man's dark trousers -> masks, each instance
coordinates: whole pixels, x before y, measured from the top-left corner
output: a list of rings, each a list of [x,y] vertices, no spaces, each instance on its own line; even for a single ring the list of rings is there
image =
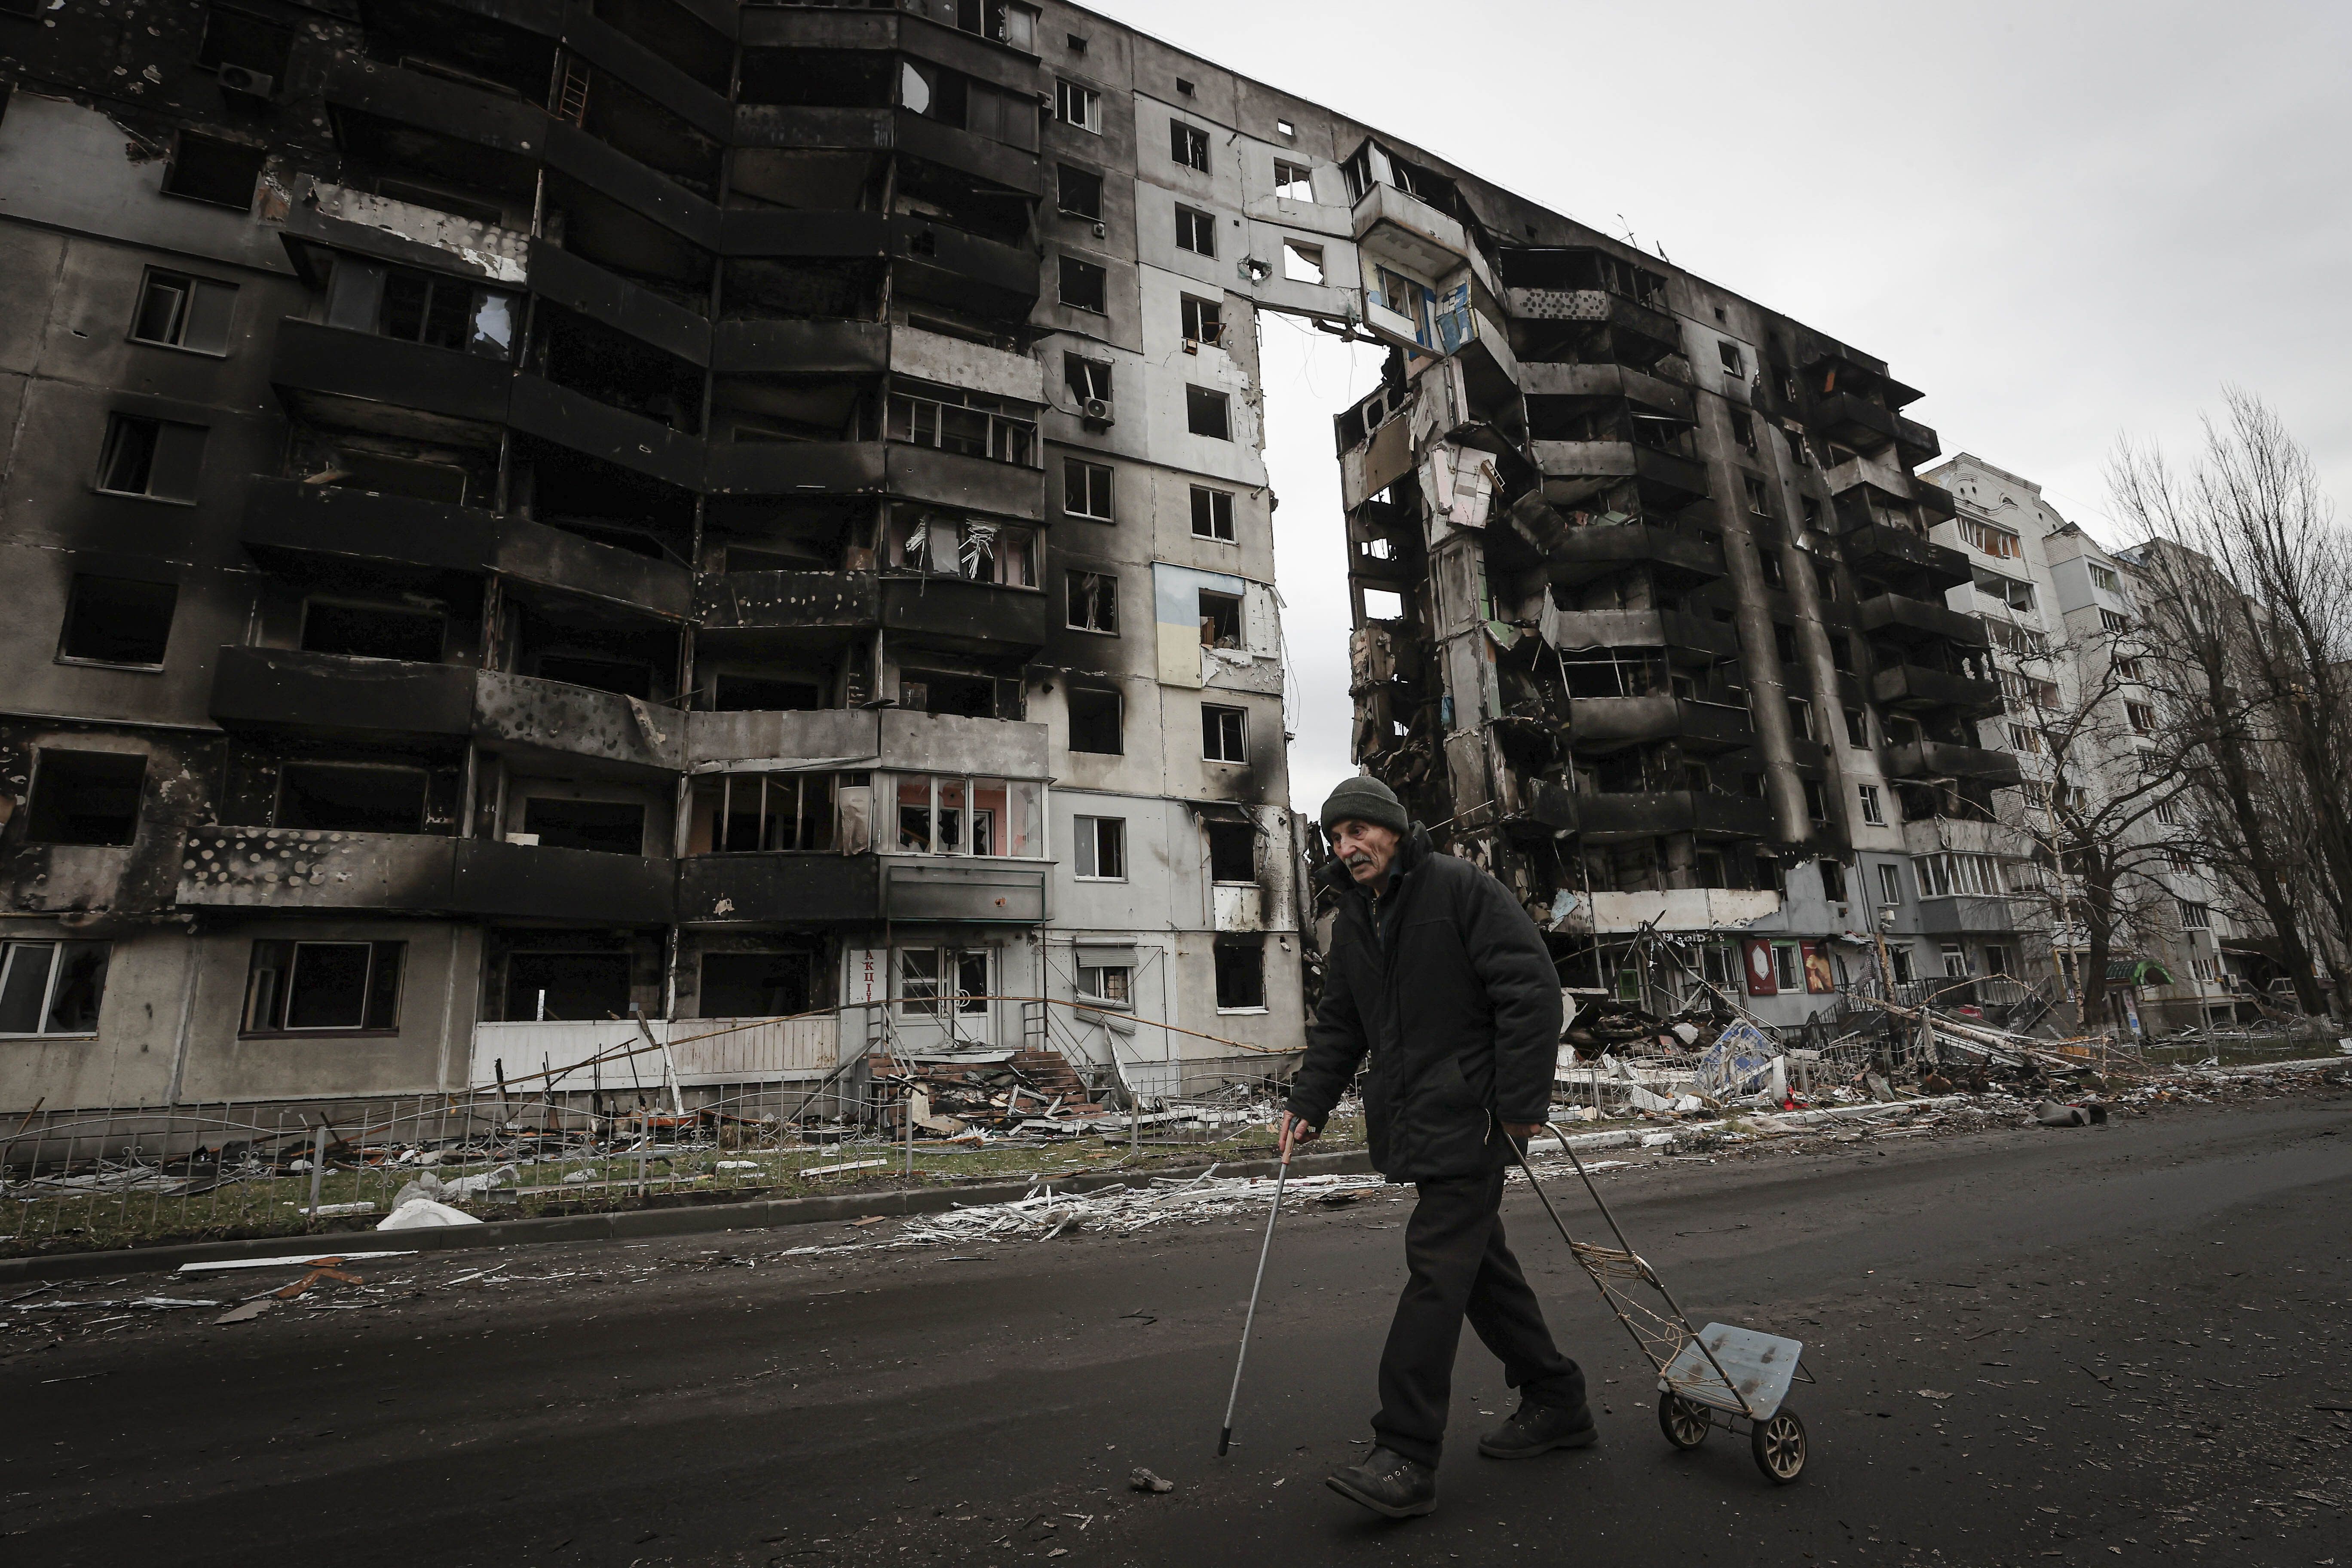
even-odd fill
[[[1507,1170],[1499,1166],[1488,1174],[1418,1183],[1419,1198],[1404,1237],[1410,1277],[1396,1310],[1379,1371],[1381,1408],[1372,1424],[1380,1443],[1399,1455],[1434,1467],[1440,1457],[1461,1326],[1465,1319],[1504,1366],[1507,1383],[1537,1404],[1576,1410],[1585,1403],[1584,1374],[1554,1346],[1537,1300],[1507,1244],[1498,1206]]]

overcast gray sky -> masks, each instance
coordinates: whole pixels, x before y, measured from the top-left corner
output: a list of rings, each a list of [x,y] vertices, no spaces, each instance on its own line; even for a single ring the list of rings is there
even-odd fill
[[[2341,508],[2352,494],[2352,0],[1909,5],[1896,0],[1622,0],[1607,5],[1517,0],[1318,5],[1291,0],[1115,1],[1094,7],[1217,62],[1366,121],[1575,218],[1664,252],[1675,262],[1874,354],[1927,395],[1907,412],[1937,428],[1947,454],[1966,450],[2041,483],[2057,510],[2108,542],[2102,467],[2121,433],[2186,449],[2225,382],[2264,396],[2315,456]],[[1303,700],[1293,755],[1293,799],[1308,811],[1349,764],[1342,548],[1328,416],[1369,387],[1376,360],[1268,322],[1269,462],[1278,493],[1278,574]]]

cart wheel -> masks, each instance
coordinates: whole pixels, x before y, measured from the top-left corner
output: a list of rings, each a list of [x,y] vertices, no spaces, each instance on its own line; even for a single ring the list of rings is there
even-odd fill
[[[1769,1420],[1752,1425],[1751,1447],[1756,1463],[1769,1479],[1778,1486],[1793,1482],[1802,1475],[1808,1454],[1807,1434],[1801,1422],[1792,1411],[1784,1406]]]
[[[1658,1406],[1658,1417],[1661,1429],[1669,1442],[1679,1449],[1695,1449],[1703,1443],[1710,1428],[1711,1415],[1707,1407],[1671,1391],[1662,1391]]]

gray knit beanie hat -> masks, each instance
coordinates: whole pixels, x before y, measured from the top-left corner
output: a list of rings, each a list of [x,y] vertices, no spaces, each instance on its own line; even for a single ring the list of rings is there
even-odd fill
[[[1327,836],[1337,824],[1352,819],[1384,826],[1402,836],[1409,831],[1410,820],[1403,805],[1386,784],[1368,775],[1345,779],[1328,796],[1320,812],[1320,824]]]

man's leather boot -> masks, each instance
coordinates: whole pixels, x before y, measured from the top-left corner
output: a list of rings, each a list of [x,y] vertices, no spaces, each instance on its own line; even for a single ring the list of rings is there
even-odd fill
[[[1588,1405],[1580,1405],[1571,1410],[1523,1399],[1517,1413],[1478,1440],[1478,1451],[1486,1457],[1505,1459],[1530,1458],[1556,1449],[1587,1447],[1598,1441],[1598,1430]]]
[[[1339,1470],[1327,1479],[1327,1485],[1343,1496],[1387,1518],[1402,1519],[1429,1514],[1437,1505],[1437,1492],[1434,1469],[1382,1447],[1376,1447],[1362,1464]]]

